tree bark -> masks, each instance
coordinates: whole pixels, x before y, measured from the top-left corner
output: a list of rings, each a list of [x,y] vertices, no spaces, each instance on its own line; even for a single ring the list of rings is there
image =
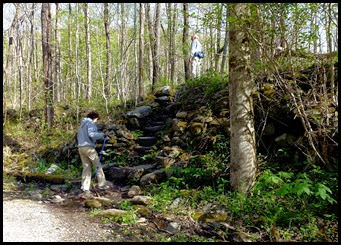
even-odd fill
[[[144,50],[144,7],[144,3],[140,3],[140,8],[139,21],[140,26],[139,31],[140,31],[139,36],[139,73],[138,86],[139,90],[138,91],[138,102],[139,102],[143,99],[144,95]]]
[[[231,24],[230,35],[230,47],[229,51],[230,61],[229,92],[230,114],[230,127],[231,133],[230,144],[231,150],[230,173],[230,183],[233,190],[244,193],[250,190],[255,181],[256,175],[256,149],[254,123],[254,118],[252,94],[253,82],[251,70],[250,53],[250,47],[249,38],[245,30],[249,24],[242,24],[250,15],[248,4],[236,3],[238,4],[231,4],[231,16],[237,18],[240,22],[237,24]]]
[[[160,3],[156,3],[155,16],[155,24],[154,29],[155,33],[155,37],[154,42],[155,40],[154,46],[153,65],[153,76],[152,91],[156,90],[155,89],[156,84],[159,82],[160,76],[160,69],[159,58],[160,34],[160,9],[161,5]]]
[[[215,62],[215,70],[218,71],[220,55],[221,55],[220,48],[221,31],[222,15],[222,6],[223,5],[219,4],[218,14],[217,19],[218,19],[217,30],[217,38],[216,43],[217,43],[216,47]]]
[[[61,78],[60,80],[61,72],[61,61],[60,42],[61,42],[60,38],[60,34],[58,29],[59,9],[59,5],[58,3],[54,3],[56,4],[56,11],[55,30],[55,39],[57,42],[56,41],[55,52],[55,58],[56,56],[55,63],[55,79],[56,87],[55,91],[56,97],[54,98],[58,101],[56,102],[60,102],[61,98],[61,87],[62,89],[61,82]]]
[[[72,96],[72,94],[75,98],[76,94],[76,86],[73,82],[73,71],[72,52],[72,37],[71,33],[72,27],[72,10],[71,3],[69,3],[69,7],[68,24],[68,61],[69,65],[68,70],[68,77],[70,88],[70,99]]]
[[[5,69],[3,71],[3,91],[7,92],[6,91],[7,87],[9,88],[10,84],[12,70],[13,62],[14,41],[14,29],[16,26],[18,21],[20,10],[18,6],[16,4],[16,11],[11,25],[9,29],[9,43],[7,52],[6,56],[7,56]],[[8,93],[4,93],[4,97],[3,110],[5,113],[5,119],[6,119],[6,115],[7,103],[6,94]],[[4,120],[5,123],[7,121],[5,120]]]
[[[225,68],[226,58],[227,58],[228,44],[229,36],[228,32],[229,26],[228,21],[227,19],[229,14],[228,11],[228,5],[226,5],[226,19],[225,36],[224,43],[223,54],[221,68],[221,73],[223,73]],[[228,70],[227,68],[227,72],[228,74]]]
[[[189,35],[189,26],[188,7],[188,3],[183,3],[184,22],[183,35],[183,50],[184,62],[185,80],[189,80],[191,76],[190,74],[189,65],[189,41],[188,43]]]
[[[52,60],[50,43],[51,41],[51,22],[50,3],[43,3],[42,6],[41,16],[42,30],[42,40],[43,62],[43,78],[45,86],[45,101],[46,105],[45,110],[45,116],[48,128],[52,128],[53,124],[54,109],[53,106],[53,91],[52,68]]]
[[[83,9],[85,18],[85,22],[86,42],[86,48],[87,66],[87,88],[86,99],[90,100],[92,95],[92,77],[91,68],[92,70],[91,61],[91,47],[90,38],[89,25],[88,8],[88,4],[86,3],[83,4]]]
[[[107,98],[109,95],[109,88],[108,86],[111,73],[111,48],[110,39],[109,20],[109,16],[108,3],[104,3],[104,23],[106,39],[106,49],[107,53],[106,60],[106,72],[104,94]]]

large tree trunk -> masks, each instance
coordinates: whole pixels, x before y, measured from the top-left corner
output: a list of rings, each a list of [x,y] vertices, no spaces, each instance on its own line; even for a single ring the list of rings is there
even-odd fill
[[[222,8],[223,8],[221,4],[220,3],[219,7],[217,19],[218,19],[217,28],[217,38],[216,42],[217,44],[216,48],[215,61],[215,70],[218,71],[220,55],[221,55],[220,46],[221,32],[222,14]]]
[[[20,11],[18,6],[16,4],[16,11],[11,25],[9,29],[9,43],[7,53],[6,55],[7,57],[5,69],[3,71],[3,90],[5,93],[3,93],[4,97],[3,106],[3,111],[5,112],[5,116],[4,123],[6,122],[6,118],[7,112],[6,107],[7,109],[7,104],[6,93],[6,88],[10,86],[11,75],[12,71],[13,61],[14,41],[14,28],[16,27],[18,20]]]
[[[70,99],[71,99],[73,95],[75,98],[76,90],[76,86],[74,86],[73,79],[73,74],[72,49],[72,37],[71,33],[72,25],[72,10],[71,3],[69,3],[69,7],[68,24],[68,61],[69,65],[68,70],[68,78],[70,87],[69,92],[70,90]]]
[[[221,68],[221,73],[223,73],[225,68],[226,58],[227,58],[228,44],[229,37],[228,32],[229,27],[228,20],[228,18],[227,20],[229,14],[228,11],[228,5],[226,5],[226,19],[225,36],[224,43],[223,54]],[[228,69],[227,72],[228,74]]]
[[[105,85],[104,94],[106,97],[106,99],[109,95],[109,85],[108,87],[110,77],[111,69],[111,47],[110,40],[109,21],[109,16],[108,3],[104,3],[104,23],[106,39],[106,49],[107,53],[106,60],[106,70]]]
[[[144,50],[144,7],[144,3],[140,3],[140,13],[139,18],[140,26],[139,31],[140,29],[139,38],[139,68],[138,91],[138,102],[139,102],[143,99],[144,95]]]
[[[61,88],[62,90],[60,75],[61,77],[61,63],[60,42],[61,42],[60,38],[60,34],[58,30],[59,6],[59,4],[58,3],[54,3],[56,4],[56,11],[55,30],[55,38],[56,42],[55,49],[55,58],[56,56],[55,63],[55,85],[56,83],[55,90],[55,95],[56,93],[55,99],[58,101],[56,102],[60,102],[61,98]]]
[[[86,3],[83,4],[83,8],[85,19],[85,23],[86,41],[86,47],[87,65],[87,88],[86,99],[90,100],[92,95],[92,77],[91,68],[92,70],[91,63],[91,45],[90,40],[89,25],[88,8],[88,4]]]
[[[175,59],[175,49],[176,51],[175,43],[176,35],[177,27],[176,29],[177,11],[177,3],[174,3],[173,10],[172,30],[171,43],[170,63],[171,70],[171,74],[170,78],[172,82],[176,84],[175,77],[175,64],[176,66]]]
[[[160,9],[161,5],[160,3],[156,3],[155,16],[155,24],[154,28],[155,32],[155,37],[154,42],[155,40],[154,46],[153,65],[153,76],[152,91],[154,91],[156,84],[159,80],[160,76],[159,54],[160,38]]]
[[[46,105],[45,114],[47,124],[50,129],[53,125],[53,116],[54,112],[53,103],[53,92],[52,69],[52,60],[50,43],[51,41],[51,22],[50,3],[43,3],[42,6],[41,16],[42,28],[42,40],[43,62],[43,78],[45,85],[45,101]]]
[[[183,3],[184,24],[183,33],[183,48],[184,62],[185,80],[189,80],[191,76],[190,77],[189,62],[189,41],[188,43],[189,35],[189,26],[188,7],[188,3]]]
[[[231,16],[240,20],[239,25],[231,24],[230,35],[230,47],[229,51],[230,55],[230,79],[229,86],[230,120],[231,140],[230,138],[231,155],[230,178],[230,182],[232,189],[241,192],[247,192],[254,184],[256,176],[256,149],[254,123],[254,118],[252,95],[253,82],[250,63],[250,49],[249,38],[245,30],[249,26],[240,23],[250,16],[250,12],[248,4],[231,4]]]
[[[151,56],[150,60],[149,58],[151,66],[150,69],[152,75],[151,78],[153,84],[154,72],[154,58],[155,50],[154,52],[155,46],[154,47],[155,38],[155,34],[152,27],[152,22],[150,14],[150,5],[149,3],[145,3],[146,9],[146,19],[148,28],[150,45],[150,51],[149,56]],[[151,55],[150,54],[151,52]]]

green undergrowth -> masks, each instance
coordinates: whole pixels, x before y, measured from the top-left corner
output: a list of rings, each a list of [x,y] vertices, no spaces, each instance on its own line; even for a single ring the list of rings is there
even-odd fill
[[[173,177],[158,185],[151,186],[148,191],[153,198],[153,203],[151,207],[154,211],[166,213],[171,212],[181,215],[184,211],[189,215],[202,212],[204,206],[210,203],[225,207],[228,212],[229,219],[232,223],[239,224],[241,228],[246,230],[250,227],[256,227],[263,231],[265,237],[271,241],[281,240],[282,241],[335,241],[335,225],[338,219],[337,202],[337,174],[324,172],[319,166],[313,165],[304,173],[299,173],[279,171],[275,172],[268,169],[263,170],[257,181],[251,193],[247,194],[236,193],[228,189],[228,179],[221,178],[219,185],[213,186],[207,184],[196,188],[190,188],[190,179]],[[170,207],[176,198],[181,198],[181,204],[175,208]]]

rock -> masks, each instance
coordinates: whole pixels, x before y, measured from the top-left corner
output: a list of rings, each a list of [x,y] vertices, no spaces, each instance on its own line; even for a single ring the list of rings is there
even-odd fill
[[[152,183],[156,183],[160,181],[165,177],[165,173],[164,170],[155,170],[154,172],[147,174],[141,177],[140,182],[141,185],[151,184]]]
[[[234,232],[233,240],[236,242],[252,242],[251,237],[250,235],[244,232],[240,231],[236,232]]]
[[[228,217],[226,211],[217,209],[219,210],[210,210],[206,212],[201,216],[200,216],[198,220],[201,222],[209,223],[214,222],[223,222],[228,220]]]
[[[49,200],[53,203],[59,203],[64,201],[66,199],[64,199],[59,195],[55,195],[53,199],[51,199]]]
[[[175,222],[170,222],[167,226],[167,230],[172,233],[176,233],[180,231],[181,227],[181,225]]]
[[[170,141],[169,135],[164,135],[162,139],[164,142],[170,142],[171,140]]]
[[[155,144],[157,140],[157,138],[155,137],[140,137],[137,139],[137,143],[141,146],[151,146]]]
[[[55,164],[51,164],[51,165],[47,170],[45,173],[46,174],[52,174],[54,173],[59,169],[61,168],[59,166]]]
[[[167,146],[163,148],[162,152],[163,152],[168,156],[172,158],[175,158],[180,155],[181,151],[182,151],[180,147],[176,146],[172,146],[172,147]]]
[[[162,104],[166,104],[166,103],[171,101],[171,98],[168,96],[162,96],[157,98],[154,100],[158,103]]]
[[[97,202],[101,203],[102,206],[107,207],[111,207],[112,205],[115,201],[112,200],[104,197],[94,197],[94,200],[99,201]]]
[[[170,208],[174,208],[178,207],[179,203],[180,205],[181,199],[180,198],[176,198],[172,203],[170,206]]]
[[[110,218],[115,217],[120,217],[126,214],[128,212],[124,210],[114,209],[107,209],[109,210],[105,210],[101,211],[97,214],[98,216]]]
[[[85,204],[85,207],[90,208],[101,208],[102,206],[101,202],[95,199],[89,199],[91,200],[86,200],[84,204]]]
[[[174,158],[165,157],[161,159],[162,163],[162,164],[164,168],[168,168],[172,166],[176,161]]]
[[[187,112],[183,111],[182,112],[178,112],[176,115],[176,118],[185,119],[187,116]]]
[[[148,220],[146,218],[142,217],[140,218],[135,222],[138,223],[144,223]]]
[[[58,191],[56,192],[63,191],[67,191],[68,187],[65,183],[64,185],[51,185],[49,188],[53,191]]]
[[[202,123],[196,122],[192,122],[194,123],[191,123],[189,127],[190,131],[192,134],[193,135],[199,135],[203,133],[204,129],[204,124]]]
[[[177,132],[178,131],[183,132],[186,128],[188,124],[187,122],[178,120],[179,119],[173,119],[172,126],[172,130]]]
[[[138,118],[134,117],[132,117],[128,119],[128,124],[133,128],[139,128],[141,127],[140,120],[139,122]]]
[[[139,180],[142,175],[143,175],[144,171],[144,169],[142,168],[122,167],[109,167],[105,169],[107,170],[103,170],[107,179],[112,181],[116,183],[128,182],[130,180]]]
[[[137,196],[139,195],[135,196],[130,200],[133,204],[137,204],[146,205],[150,204],[152,200],[152,198],[148,196]]]
[[[157,97],[165,96],[169,96],[174,95],[174,92],[170,86],[163,86],[165,87],[157,88],[154,94]]]
[[[128,197],[133,197],[137,195],[140,195],[142,192],[140,187],[136,185],[134,185],[129,189],[128,193]]]
[[[143,216],[147,216],[153,212],[150,210],[150,209],[143,205],[135,205],[132,207],[136,208],[137,212]]]
[[[137,107],[135,110],[127,112],[127,116],[130,117],[144,118],[148,116],[152,113],[152,109],[151,106],[139,106],[141,107]]]
[[[40,194],[41,190],[32,190],[34,191],[29,191],[29,194],[33,200],[40,201],[44,198],[43,197],[41,193]]]

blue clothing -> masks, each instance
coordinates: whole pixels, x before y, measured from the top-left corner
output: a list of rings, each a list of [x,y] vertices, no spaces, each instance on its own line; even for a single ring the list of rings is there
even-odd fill
[[[77,134],[78,146],[78,147],[87,146],[91,146],[95,147],[96,145],[96,140],[100,139],[105,137],[105,134],[102,132],[98,132],[97,126],[95,124],[91,118],[84,118],[83,117],[82,122]]]
[[[196,39],[194,39],[191,44],[190,55],[190,57],[194,57],[194,54],[197,52],[202,52],[202,46],[198,40]]]

